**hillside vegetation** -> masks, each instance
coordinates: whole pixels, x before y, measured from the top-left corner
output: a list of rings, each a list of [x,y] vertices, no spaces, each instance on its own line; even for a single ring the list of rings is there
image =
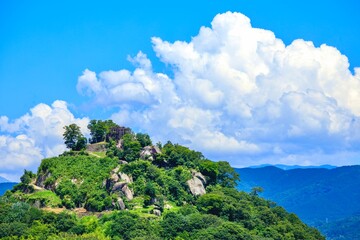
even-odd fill
[[[237,191],[235,186],[240,177],[227,162],[213,162],[207,159],[200,153],[183,146],[169,142],[163,145],[159,143],[154,146],[147,134],[134,134],[126,129],[116,141],[109,134],[90,141],[95,144],[99,141],[106,141],[105,157],[82,150],[66,152],[60,156],[43,160],[36,174],[25,171],[20,183],[0,199],[0,238],[5,239],[33,238],[38,239],[249,239],[324,239],[317,230],[302,223],[296,215],[287,213],[284,209],[274,203],[258,197],[256,192],[249,194]],[[117,136],[111,127],[106,130]]]

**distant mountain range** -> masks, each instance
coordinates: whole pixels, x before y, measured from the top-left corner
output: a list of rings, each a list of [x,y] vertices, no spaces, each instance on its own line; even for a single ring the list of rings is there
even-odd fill
[[[3,177],[0,176],[0,196],[1,196],[8,190],[12,190],[10,189],[14,188],[12,187],[18,183],[12,182],[11,182],[7,179]]]
[[[311,167],[293,168],[296,166],[290,166],[278,165],[276,166],[254,167],[235,169],[240,175],[241,180],[238,184],[238,189],[249,193],[253,187],[261,186],[265,192],[259,194],[263,197],[273,201],[287,210],[295,213],[305,222],[311,225],[319,227],[325,234],[329,233],[328,239],[353,239],[350,234],[349,237],[344,237],[343,232],[353,234],[354,229],[348,226],[360,226],[360,218],[358,217],[360,212],[360,166],[355,166],[335,167],[327,165],[320,167]],[[340,223],[342,227],[342,231],[337,231],[336,226],[339,226]],[[336,233],[340,234],[336,238]]]
[[[0,176],[0,183],[7,182],[8,182],[10,181],[5,178]]]
[[[349,166],[330,169],[320,168],[297,169],[285,170],[272,166],[257,168],[247,168],[235,169],[240,175],[241,180],[237,189],[249,192],[253,186],[261,186],[265,191],[260,195],[274,201],[278,204],[285,207],[289,211],[294,212],[306,222],[310,223],[316,221],[333,220],[350,216],[360,211],[360,166]]]
[[[336,166],[330,165],[311,166],[307,166],[293,165],[288,165],[278,164],[274,165],[270,164],[261,164],[263,165],[259,165],[248,167],[249,168],[261,168],[271,166],[279,168],[284,170],[299,169],[319,168],[328,169],[332,169],[336,168]]]
[[[12,182],[1,182],[0,185],[0,196],[1,196],[8,190],[12,190],[10,189],[14,188],[12,187],[18,183]]]

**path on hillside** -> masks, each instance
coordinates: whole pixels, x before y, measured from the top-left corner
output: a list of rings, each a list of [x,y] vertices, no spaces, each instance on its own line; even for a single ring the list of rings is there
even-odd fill
[[[102,157],[92,152],[87,152],[88,154],[99,158],[103,158]]]

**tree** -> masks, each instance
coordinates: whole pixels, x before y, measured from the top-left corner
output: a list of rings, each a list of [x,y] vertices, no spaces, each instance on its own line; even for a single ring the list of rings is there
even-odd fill
[[[252,196],[257,196],[264,191],[262,187],[258,186],[254,187],[253,187],[250,194]]]
[[[90,131],[91,139],[90,138],[90,143],[96,143],[104,141],[109,142],[112,140],[117,142],[118,140],[122,138],[122,136],[126,134],[131,133],[131,129],[130,128],[122,127],[118,125],[111,120],[104,120],[106,121],[98,120],[91,120],[87,127]]]
[[[80,128],[78,125],[74,124],[69,124],[71,125],[67,126],[64,127],[65,131],[63,135],[63,139],[65,140],[65,144],[67,147],[68,148],[72,150],[77,151],[84,149],[86,146],[87,141],[83,134],[81,133]]]
[[[96,143],[104,141],[106,136],[106,131],[105,122],[104,122],[101,120],[91,120],[87,127],[90,131],[91,139],[89,140],[91,144],[92,143]]]
[[[224,161],[220,161],[216,164],[218,164],[218,176],[217,176],[219,184],[224,187],[228,187],[232,188],[236,186],[238,180],[239,181],[240,180],[239,175],[230,165],[228,162]]]
[[[122,137],[123,143],[123,149],[122,153],[120,157],[125,159],[126,161],[131,162],[139,159],[140,155],[141,146],[138,140],[131,134],[126,134]]]
[[[136,138],[139,142],[142,148],[143,147],[152,145],[152,142],[149,135],[148,134],[138,133],[136,134]]]

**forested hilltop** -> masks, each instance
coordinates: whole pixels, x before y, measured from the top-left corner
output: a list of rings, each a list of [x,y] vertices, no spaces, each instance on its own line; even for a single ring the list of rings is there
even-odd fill
[[[105,121],[93,120],[88,127],[91,133],[90,145],[81,133],[79,127],[74,124],[65,127],[64,138],[65,143],[70,150],[57,157],[44,159],[36,174],[25,170],[20,183],[0,199],[0,238],[5,239],[182,239],[315,239],[324,239],[317,230],[302,223],[296,215],[288,213],[281,207],[272,202],[260,198],[256,188],[251,193],[239,192],[234,188],[240,177],[226,161],[214,162],[205,158],[201,153],[180,145],[169,142],[165,144],[158,143],[154,145],[147,134],[133,133],[131,129],[118,126],[110,120]]]

